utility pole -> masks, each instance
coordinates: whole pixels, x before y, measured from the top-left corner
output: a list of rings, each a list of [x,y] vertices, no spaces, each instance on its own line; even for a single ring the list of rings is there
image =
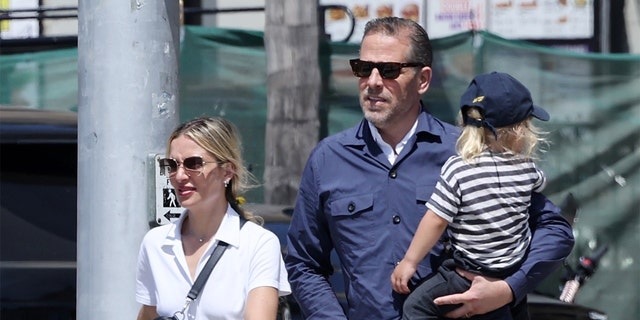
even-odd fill
[[[149,198],[153,196],[150,185],[155,179],[150,173],[149,153],[164,153],[166,137],[178,123],[178,65],[180,25],[178,1],[132,1],[128,2],[80,0],[78,24],[78,83],[79,87],[78,136],[77,319],[135,319],[140,306],[135,300],[137,255],[142,237],[149,228]]]
[[[265,29],[265,44],[267,60],[267,103],[268,107],[266,129],[264,188],[265,203],[272,204],[290,205],[294,203],[303,169],[310,151],[317,144],[319,133],[319,110],[321,87],[321,78],[318,60],[319,39],[320,33],[318,23],[318,1],[281,0],[265,1],[266,24]]]

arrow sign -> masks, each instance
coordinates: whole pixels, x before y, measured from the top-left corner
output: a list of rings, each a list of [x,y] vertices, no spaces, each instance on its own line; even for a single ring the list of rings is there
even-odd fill
[[[173,218],[179,218],[181,214],[182,213],[176,213],[169,211],[167,211],[164,215],[165,218],[170,221]]]

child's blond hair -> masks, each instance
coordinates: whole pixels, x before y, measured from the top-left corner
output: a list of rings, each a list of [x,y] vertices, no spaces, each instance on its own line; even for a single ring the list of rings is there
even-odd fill
[[[462,113],[458,122],[462,125],[462,132],[456,143],[456,150],[465,162],[469,163],[483,151],[486,150],[497,152],[509,151],[515,154],[530,158],[537,158],[537,152],[545,152],[538,146],[548,143],[544,136],[546,133],[542,131],[533,124],[530,117],[518,123],[505,127],[495,128],[495,133],[488,128],[471,125],[464,125],[462,121]],[[473,107],[469,107],[464,110],[469,118],[482,121],[482,116],[479,108]]]

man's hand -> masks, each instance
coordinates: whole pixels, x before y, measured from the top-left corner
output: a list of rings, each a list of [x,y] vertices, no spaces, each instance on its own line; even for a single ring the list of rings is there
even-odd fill
[[[449,295],[437,298],[433,301],[436,305],[457,304],[462,304],[462,306],[446,314],[447,318],[468,318],[474,315],[483,314],[497,309],[509,303],[513,300],[513,294],[508,284],[503,280],[485,277],[480,275],[459,269],[456,269],[457,272],[472,282],[470,289],[462,293]]]

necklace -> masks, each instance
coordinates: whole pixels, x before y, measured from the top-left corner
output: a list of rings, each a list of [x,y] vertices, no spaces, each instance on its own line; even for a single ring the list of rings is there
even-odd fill
[[[207,239],[209,238],[203,237],[198,237],[194,235],[192,235],[199,243],[203,243],[209,240]]]
[[[200,243],[205,243],[203,242],[208,241],[208,238],[204,237],[199,237],[195,235],[192,233],[190,233],[186,234],[193,238],[197,240]]]
[[[209,232],[205,229],[205,233],[206,234],[196,235],[196,233],[190,228],[184,224],[183,225],[183,229],[187,229],[184,231],[186,236],[187,235],[198,241],[198,243],[202,243],[207,242],[211,239],[212,235],[211,236],[205,235]],[[189,220],[184,220],[187,221]]]

